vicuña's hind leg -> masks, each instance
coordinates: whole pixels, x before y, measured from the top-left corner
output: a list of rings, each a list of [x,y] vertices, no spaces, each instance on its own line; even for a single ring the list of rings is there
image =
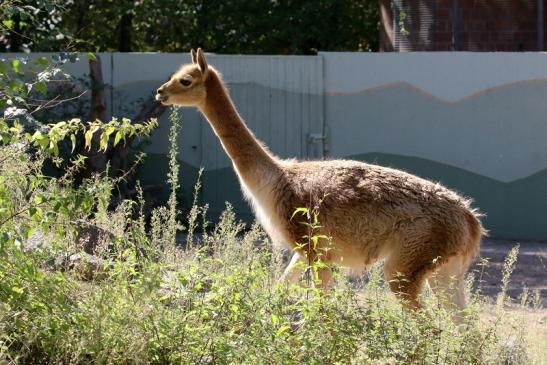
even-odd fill
[[[398,257],[391,257],[386,260],[384,267],[384,272],[386,279],[389,283],[390,289],[407,305],[412,309],[416,309],[420,308],[418,297],[422,289],[427,271],[426,267],[422,266],[415,266],[407,265]]]
[[[463,319],[462,312],[466,305],[465,294],[465,274],[467,269],[466,259],[461,256],[455,256],[450,258],[437,269],[437,271],[428,278],[428,282],[433,291],[448,308],[455,311],[454,319],[457,324],[461,323]]]

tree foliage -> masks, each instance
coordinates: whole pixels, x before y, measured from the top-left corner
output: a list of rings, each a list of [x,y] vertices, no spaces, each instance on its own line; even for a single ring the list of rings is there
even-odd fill
[[[21,15],[6,13],[11,30],[4,26],[3,44],[6,49],[15,51],[22,50],[25,39],[33,39],[33,51],[57,51],[61,43],[73,50],[98,51],[160,51],[169,52],[186,51],[192,47],[200,46],[211,52],[226,53],[285,54],[313,54],[320,50],[331,51],[362,51],[378,49],[378,1],[371,0],[177,0],[73,0],[62,3],[49,3],[46,7],[43,0],[27,1],[35,19],[49,19],[37,25],[21,19]],[[44,27],[50,28],[50,37],[42,37]]]
[[[21,52],[22,51],[27,52],[31,50],[52,49],[58,50],[68,47],[67,38],[61,31],[63,27],[59,24],[63,19],[64,15],[68,14],[68,8],[64,6],[64,2],[57,0],[33,0],[29,1],[15,0],[0,0],[0,46],[3,51]]]

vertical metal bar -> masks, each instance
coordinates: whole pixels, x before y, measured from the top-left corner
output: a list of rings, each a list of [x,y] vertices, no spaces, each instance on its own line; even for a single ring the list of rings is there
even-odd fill
[[[537,0],[537,45],[538,51],[543,51],[544,49],[544,0]]]
[[[397,0],[393,0],[391,3],[392,8],[393,20],[394,43],[394,51],[399,53],[400,49],[400,39],[399,18],[399,5]]]
[[[436,12],[437,6],[437,1],[433,0],[432,2],[431,0],[431,20],[432,18],[431,24],[428,31],[428,38],[430,41],[429,48],[428,46],[428,51],[436,51],[435,33],[437,28],[437,22],[438,20],[436,14],[438,13]]]
[[[327,139],[326,108],[326,99],[325,94],[326,96],[325,83],[325,62],[324,57],[320,54],[321,74],[321,86],[320,91],[321,95],[320,96],[321,108],[320,112],[321,124],[321,133],[323,138],[321,143],[320,158],[324,160],[328,153],[327,146],[327,142],[326,137]]]
[[[110,116],[107,118],[112,118],[114,115],[115,110],[114,109],[114,76],[115,70],[114,57],[114,53],[110,51],[110,70],[111,68],[110,83],[109,87],[110,95]]]
[[[452,50],[454,51],[458,51],[459,49],[459,0],[452,0]]]

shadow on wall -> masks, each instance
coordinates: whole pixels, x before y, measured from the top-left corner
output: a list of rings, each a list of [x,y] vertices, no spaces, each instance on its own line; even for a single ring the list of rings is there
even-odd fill
[[[249,205],[243,198],[239,182],[235,173],[232,167],[227,167],[214,170],[204,171],[202,175],[202,189],[199,198],[199,204],[202,205],[206,203],[209,205],[208,216],[209,220],[215,221],[225,208],[225,202],[230,202],[234,208],[238,218],[250,224],[255,219]],[[169,170],[169,160],[167,155],[161,154],[148,154],[142,166],[139,174],[139,178],[142,185],[160,185],[162,188],[161,192],[155,197],[158,201],[166,202],[169,195],[169,186],[164,183]],[[194,187],[197,180],[199,168],[193,166],[179,160],[180,166],[180,172],[181,190],[179,195],[182,199],[182,207],[183,211],[190,208],[192,202]]]
[[[487,216],[483,220],[485,227],[496,237],[538,240],[545,240],[547,236],[547,223],[544,218],[547,210],[547,169],[541,171],[525,178],[506,183],[501,182],[455,167],[421,158],[379,153],[369,153],[351,156],[349,158],[404,170],[424,178],[440,182],[446,186],[474,199],[474,206]]]

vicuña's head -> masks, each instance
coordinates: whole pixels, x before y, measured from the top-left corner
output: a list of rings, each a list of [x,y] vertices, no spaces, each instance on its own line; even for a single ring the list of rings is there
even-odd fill
[[[177,72],[175,72],[167,82],[157,89],[156,100],[160,101],[165,105],[199,106],[204,103],[206,96],[206,91],[205,82],[210,71],[202,49],[198,48],[197,53],[193,48],[191,51],[192,64],[182,65]]]

